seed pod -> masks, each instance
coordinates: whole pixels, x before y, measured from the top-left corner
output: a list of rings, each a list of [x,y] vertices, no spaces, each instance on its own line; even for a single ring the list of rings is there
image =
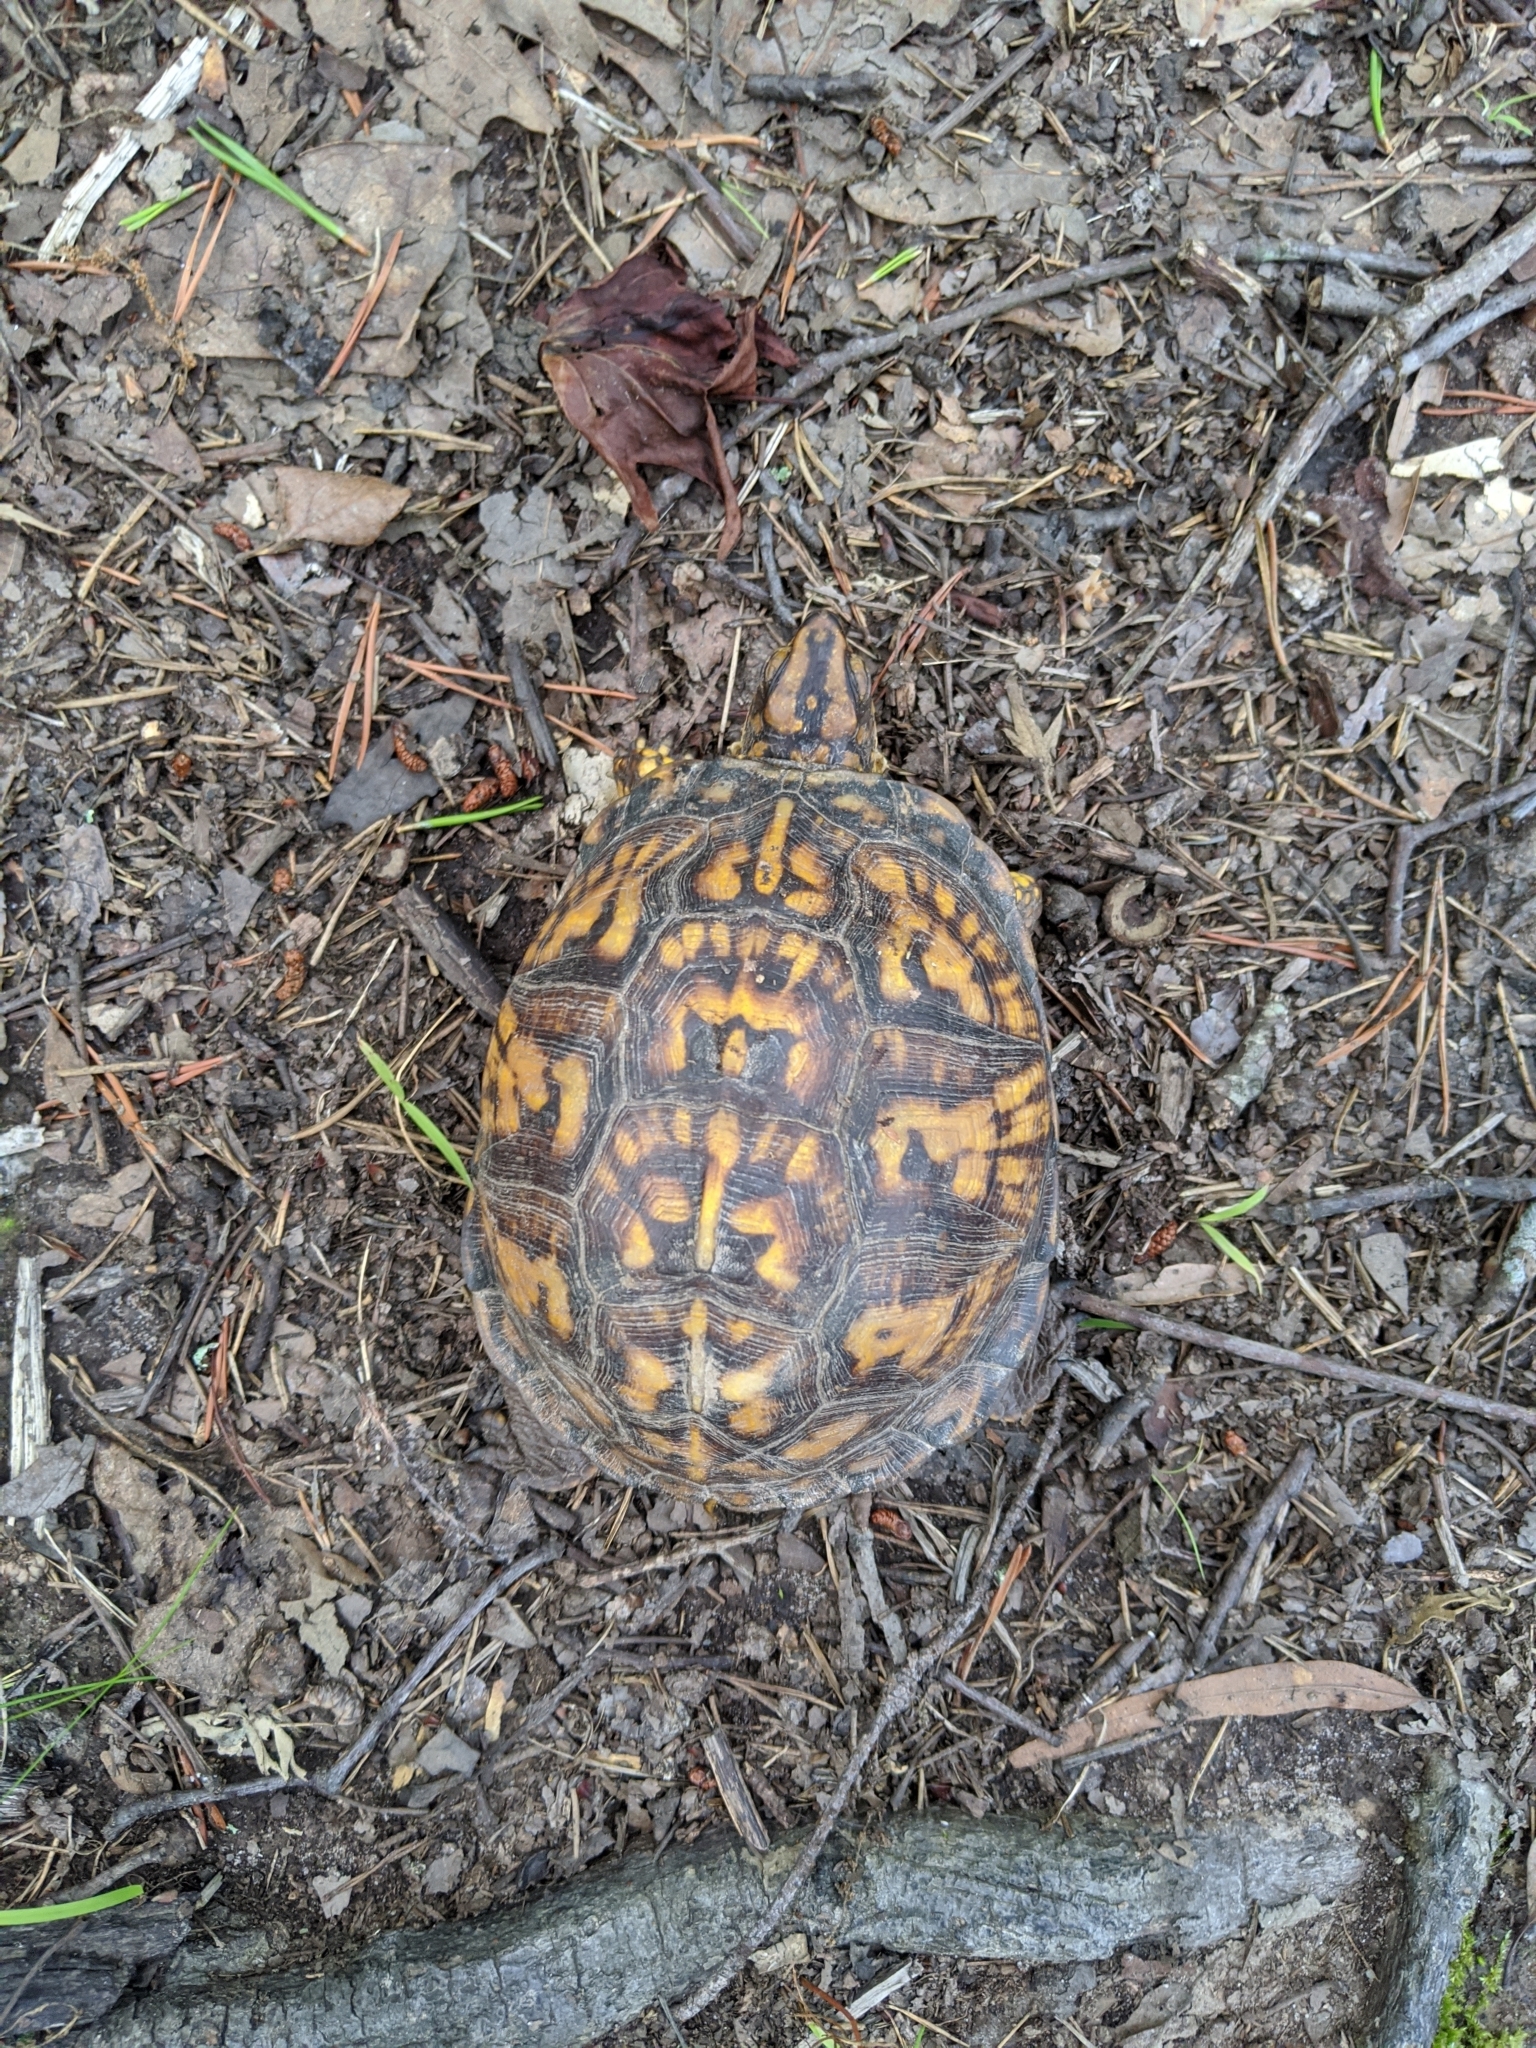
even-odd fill
[[[305,953],[299,948],[286,948],[284,952],[284,973],[274,992],[273,1001],[279,1008],[294,1000],[303,988],[307,971]]]
[[[1136,1255],[1134,1263],[1139,1266],[1147,1264],[1164,1256],[1176,1238],[1180,1227],[1177,1220],[1170,1219],[1158,1227],[1150,1236],[1141,1251]]]
[[[412,773],[427,773],[429,764],[425,756],[413,750],[403,725],[397,721],[392,728],[392,746],[396,758]]]

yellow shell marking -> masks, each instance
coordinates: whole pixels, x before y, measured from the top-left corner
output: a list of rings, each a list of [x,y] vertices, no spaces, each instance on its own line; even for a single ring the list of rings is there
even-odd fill
[[[914,1003],[923,992],[909,971],[908,960],[915,955],[928,987],[951,995],[968,1020],[989,1025],[1015,1036],[1034,1036],[1036,1020],[1004,947],[973,910],[961,915],[955,890],[914,862],[909,868],[890,852],[876,849],[857,857],[856,866],[866,883],[888,900],[887,923],[877,946],[881,993],[889,1002]]]
[[[705,1134],[706,1166],[695,1235],[694,1263],[699,1271],[708,1271],[713,1268],[726,1181],[740,1154],[741,1140],[739,1119],[732,1111],[720,1110],[711,1117]]]
[[[790,820],[794,807],[793,798],[783,797],[776,802],[772,819],[759,846],[754,874],[754,886],[759,895],[772,895],[777,892],[783,875],[784,853]]]
[[[588,938],[607,913],[608,925],[591,950],[597,958],[610,962],[621,960],[628,954],[638,929],[646,883],[650,876],[698,840],[699,832],[694,827],[679,845],[676,834],[658,831],[645,838],[625,841],[593,866],[573,892],[558,905],[524,956],[524,967],[542,965],[559,958],[568,944]]]
[[[854,1378],[866,1378],[883,1364],[897,1360],[903,1372],[915,1373],[931,1359],[954,1324],[964,1293],[963,1289],[954,1295],[933,1297],[907,1305],[874,1305],[854,1320],[842,1342],[852,1361]]]
[[[561,1340],[569,1343],[574,1331],[567,1282],[554,1252],[539,1257],[528,1252],[504,1231],[494,1239],[496,1263],[503,1293],[512,1312],[529,1320],[541,1313],[551,1330]]]
[[[590,1095],[590,1076],[587,1061],[578,1056],[568,1055],[551,1062],[550,1074],[559,1091],[559,1112],[551,1149],[555,1158],[567,1157],[576,1150],[579,1143]]]
[[[910,1140],[916,1136],[932,1164],[953,1167],[951,1191],[957,1200],[975,1205],[985,1203],[991,1188],[996,1209],[1009,1217],[1020,1215],[1035,1174],[1039,1152],[1051,1130],[1051,1102],[1042,1067],[1030,1067],[997,1082],[990,1095],[948,1107],[929,1096],[897,1097],[882,1103],[869,1143],[876,1165],[876,1185],[881,1196],[896,1197],[905,1183],[902,1168]]]
[[[620,1397],[634,1410],[647,1414],[654,1413],[660,1396],[672,1386],[672,1376],[663,1360],[642,1347],[632,1346],[625,1349],[626,1374],[619,1388]]]

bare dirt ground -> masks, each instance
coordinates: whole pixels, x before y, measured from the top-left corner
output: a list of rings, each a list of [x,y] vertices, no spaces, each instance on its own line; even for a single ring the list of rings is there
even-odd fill
[[[629,750],[722,750],[784,621],[830,606],[880,675],[880,735],[893,772],[946,794],[1010,866],[1035,873],[1062,1140],[1063,1279],[1216,1336],[1084,1328],[1067,1432],[964,1694],[936,1684],[889,1730],[849,1809],[1091,1810],[1165,1825],[1339,1798],[1389,1853],[1431,1744],[1498,1788],[1509,1822],[1476,1935],[1484,1956],[1525,1925],[1536,1766],[1536,1434],[1528,1423],[1232,1357],[1224,1332],[1531,1410],[1536,1352],[1536,658],[1517,574],[1536,533],[1536,327],[1510,309],[1342,420],[1267,515],[1260,493],[1302,417],[1415,284],[1461,267],[1532,207],[1530,34],[1506,4],[1220,16],[1101,0],[1086,16],[947,0],[549,10],[542,43],[476,8],[275,0],[252,43],[226,36],[60,256],[45,243],[66,193],[197,28],[182,11],[18,4],[0,22],[8,398],[0,413],[0,1134],[14,1133],[1,1259],[39,1259],[49,1438],[95,1446],[44,1516],[0,1523],[0,1905],[32,1906],[109,1879],[196,1902],[195,1926],[261,1961],[315,1968],[378,1929],[477,1914],[608,1858],[655,1855],[728,1823],[702,1742],[722,1728],[771,1835],[817,1818],[899,1654],[942,1628],[1042,1422],[1005,1416],[873,1503],[874,1613],[846,1511],[786,1529],[593,1482],[533,1492],[458,1275],[463,1184],[366,1063],[365,1040],[462,1155],[472,1153],[488,1023],[391,905],[413,886],[508,980]],[[851,358],[733,457],[745,527],[719,566],[720,500],[697,484],[634,549],[623,485],[563,418],[537,352],[550,309],[612,269],[659,220],[698,289],[760,306],[800,363]],[[859,2026],[864,2042],[1351,2041],[1384,1937],[1386,1902],[1188,1957],[1165,1951],[1070,1969],[933,1961]],[[1023,1738],[985,1700],[1060,1727],[1119,1649],[1115,1692],[1180,1675],[1259,1502],[1307,1444],[1308,1484],[1260,1546],[1210,1659],[1215,1670],[1339,1659],[1411,1684],[1413,1711],[1200,1721],[1104,1761],[1009,1764]],[[291,1791],[106,1830],[123,1803],[205,1781],[323,1770],[502,1565],[537,1540],[553,1559],[480,1617],[334,1803]],[[895,1959],[843,1949],[741,1983],[686,2029],[692,2044],[857,2038],[840,2009]],[[214,176],[195,120],[237,137],[352,231],[351,248],[248,179],[131,228],[134,212]],[[370,326],[321,388],[398,228],[404,232]],[[1259,505],[1259,574],[1205,573]],[[846,81],[794,106],[747,90],[766,71]],[[1444,1198],[1359,1207],[1369,1190],[1438,1175]],[[523,798],[537,807],[448,827],[423,821]],[[1397,874],[1399,828],[1444,820]],[[655,2011],[612,2045],[675,2038]],[[1524,259],[1495,288],[1536,303]],[[1520,2024],[1516,1975],[1488,2023]]]

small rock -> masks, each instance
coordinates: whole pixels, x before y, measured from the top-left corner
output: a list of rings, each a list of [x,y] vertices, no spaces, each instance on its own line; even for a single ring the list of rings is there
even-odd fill
[[[319,1901],[323,1917],[328,1920],[339,1918],[349,1905],[355,1879],[332,1870],[311,1879],[311,1885]]]
[[[1401,1316],[1409,1314],[1411,1303],[1406,1243],[1398,1233],[1378,1232],[1363,1238],[1357,1247],[1360,1262],[1372,1281]]]
[[[421,1750],[416,1759],[417,1769],[431,1778],[452,1772],[467,1776],[480,1761],[480,1753],[444,1726],[429,1741]]]
[[[455,1889],[464,1866],[464,1852],[456,1845],[449,1845],[439,1852],[428,1865],[423,1880],[423,1891],[430,1896],[446,1895]]]
[[[1391,1536],[1382,1546],[1381,1557],[1384,1563],[1392,1565],[1414,1563],[1422,1557],[1425,1544],[1418,1535],[1412,1532],[1404,1531]]]
[[[825,1557],[797,1534],[780,1532],[777,1539],[778,1554],[781,1567],[785,1570],[801,1573],[822,1573],[826,1568]]]

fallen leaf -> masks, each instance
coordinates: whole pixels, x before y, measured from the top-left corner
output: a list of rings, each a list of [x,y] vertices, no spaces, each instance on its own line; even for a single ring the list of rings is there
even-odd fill
[[[848,194],[865,212],[920,232],[980,218],[1006,223],[1042,206],[1068,205],[1082,181],[1053,142],[1039,135],[1017,156],[997,165],[971,160],[957,176],[938,173],[932,157],[909,151],[877,177],[849,185]]]
[[[56,88],[45,96],[38,110],[38,118],[5,157],[3,169],[14,185],[36,185],[50,177],[57,165],[60,144],[64,94],[62,88]]]
[[[1386,443],[1385,454],[1388,465],[1396,465],[1405,455],[1416,431],[1419,409],[1426,404],[1438,405],[1442,402],[1449,382],[1449,365],[1442,361],[1420,367],[1408,389],[1400,396]]]
[[[1199,46],[1214,38],[1218,43],[1229,43],[1245,39],[1266,30],[1288,13],[1310,11],[1313,0],[1176,0],[1176,15],[1179,28],[1190,43]]]
[[[59,834],[58,847],[64,873],[52,896],[56,913],[63,922],[79,924],[79,937],[82,941],[99,919],[102,901],[111,893],[112,877],[102,833],[94,823],[64,828]]]
[[[356,1879],[332,1870],[311,1878],[310,1882],[319,1902],[323,1917],[328,1920],[339,1918],[349,1905]]]
[[[91,1091],[91,1080],[81,1069],[84,1064],[71,1037],[55,1019],[50,1008],[47,1014],[44,1041],[43,1089],[45,1101],[59,1104],[78,1115]]]
[[[0,1518],[30,1519],[47,1514],[82,1488],[95,1448],[94,1438],[69,1438],[45,1446],[29,1466],[0,1488]]]
[[[723,560],[741,535],[741,520],[710,398],[754,398],[760,358],[792,368],[795,355],[766,328],[759,331],[754,307],[741,308],[734,323],[720,303],[688,288],[680,262],[665,243],[657,243],[632,255],[601,283],[577,290],[554,312],[540,360],[566,417],[622,479],[641,524],[653,531],[659,522],[640,464],[680,470],[716,490],[726,511],[719,552]]]
[[[1162,1267],[1157,1273],[1135,1272],[1113,1277],[1110,1292],[1115,1300],[1143,1306],[1171,1306],[1198,1300],[1239,1294],[1244,1291],[1243,1275],[1235,1265],[1197,1262],[1176,1262]]]
[[[1036,1738],[1011,1751],[1008,1760],[1014,1769],[1062,1761],[1127,1738],[1196,1721],[1232,1716],[1270,1718],[1327,1708],[1376,1714],[1422,1707],[1427,1703],[1413,1687],[1386,1674],[1346,1662],[1322,1661],[1251,1666],[1125,1696],[1069,1725],[1056,1745]]]
[[[1288,119],[1311,117],[1322,113],[1326,108],[1333,84],[1331,66],[1325,58],[1317,58],[1302,81],[1282,107],[1281,112]]]
[[[278,552],[306,539],[344,547],[370,547],[409,499],[410,489],[367,474],[315,470],[307,467],[282,465],[260,473],[260,482],[269,485],[275,500],[274,523],[277,530],[273,545]]]
[[[1094,293],[1090,306],[1082,312],[1052,311],[1049,305],[1023,308],[1002,317],[1009,322],[1048,337],[1093,359],[1102,359],[1114,354],[1124,345],[1124,333],[1117,294],[1102,290]]]
[[[1401,460],[1392,465],[1392,475],[1404,478],[1444,477],[1470,481],[1482,481],[1498,475],[1504,468],[1501,439],[1497,436],[1487,436]]]

